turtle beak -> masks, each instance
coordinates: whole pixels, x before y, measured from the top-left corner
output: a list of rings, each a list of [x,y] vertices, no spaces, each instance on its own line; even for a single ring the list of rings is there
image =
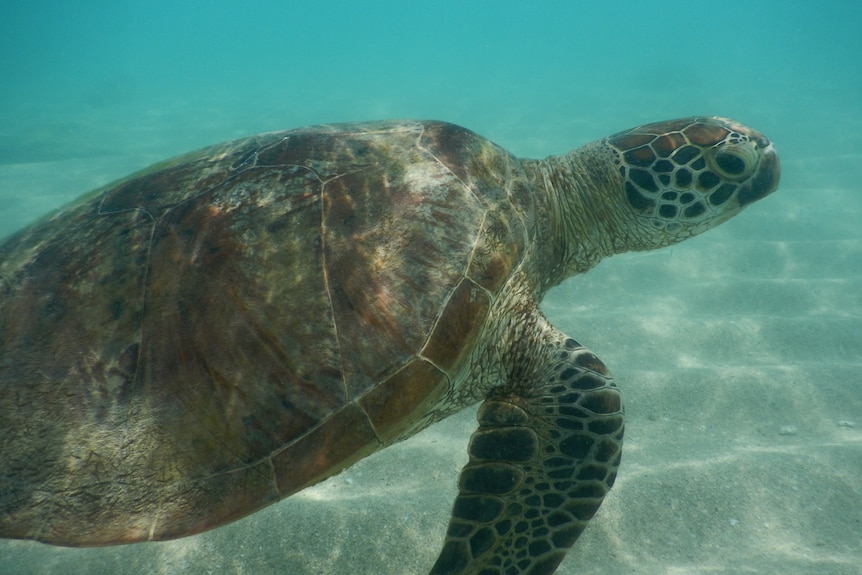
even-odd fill
[[[761,133],[746,128],[747,135],[756,143],[757,150],[760,154],[760,159],[757,171],[745,187],[741,189],[738,195],[738,200],[741,208],[763,198],[777,189],[780,178],[780,164],[778,155],[772,142]]]

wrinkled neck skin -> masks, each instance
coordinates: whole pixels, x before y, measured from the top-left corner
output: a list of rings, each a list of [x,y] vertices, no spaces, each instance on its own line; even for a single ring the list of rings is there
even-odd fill
[[[637,237],[638,226],[624,199],[623,182],[615,161],[615,152],[600,140],[564,155],[549,157],[543,160],[526,160],[523,165],[537,186],[537,193],[543,195],[548,222],[547,239],[539,241],[547,248],[541,259],[540,269],[542,293],[567,278],[589,270],[605,257],[635,249],[649,249],[643,244],[645,239]]]

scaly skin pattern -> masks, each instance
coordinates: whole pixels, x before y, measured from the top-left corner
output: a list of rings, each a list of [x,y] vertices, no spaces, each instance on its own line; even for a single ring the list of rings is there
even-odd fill
[[[702,117],[652,124],[617,134],[565,155],[539,161],[519,159],[466,129],[439,122],[387,122],[322,126],[255,136],[181,156],[95,192],[0,243],[0,535],[63,545],[103,545],[180,537],[225,524],[326,478],[354,462],[476,401],[483,402],[442,551],[431,573],[552,573],[598,508],[618,472],[623,438],[623,403],[606,367],[590,352],[549,324],[538,307],[547,289],[615,253],[667,246],[713,227],[778,187],[778,157],[766,137],[729,119]]]

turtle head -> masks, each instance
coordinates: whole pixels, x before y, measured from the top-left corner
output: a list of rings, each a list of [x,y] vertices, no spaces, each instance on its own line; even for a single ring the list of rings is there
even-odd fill
[[[603,142],[615,152],[619,172],[623,179],[623,211],[632,214],[639,230],[630,236],[637,244],[624,246],[625,250],[649,249],[674,243],[703,232],[732,217],[748,205],[768,195],[777,188],[780,174],[779,160],[773,144],[764,135],[732,120],[718,117],[694,117],[641,126],[606,138]]]

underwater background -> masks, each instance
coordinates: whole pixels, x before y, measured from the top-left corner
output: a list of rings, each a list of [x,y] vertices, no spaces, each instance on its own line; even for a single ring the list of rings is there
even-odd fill
[[[556,155],[605,135],[656,120],[700,114],[729,116],[766,133],[778,146],[783,170],[779,191],[708,234],[660,251],[617,256],[550,292],[542,308],[554,324],[595,351],[612,370],[627,402],[626,446],[617,485],[557,573],[862,575],[862,14],[860,2],[698,1],[452,1],[423,2],[115,1],[6,0],[0,7],[0,238],[84,193],[164,158],[225,140],[311,124],[391,118],[442,119],[467,126],[522,157]],[[364,461],[322,484],[226,527],[178,541],[92,549],[65,549],[32,542],[0,540],[0,574],[96,573],[398,574],[427,573],[439,552],[476,415],[472,408]]]

